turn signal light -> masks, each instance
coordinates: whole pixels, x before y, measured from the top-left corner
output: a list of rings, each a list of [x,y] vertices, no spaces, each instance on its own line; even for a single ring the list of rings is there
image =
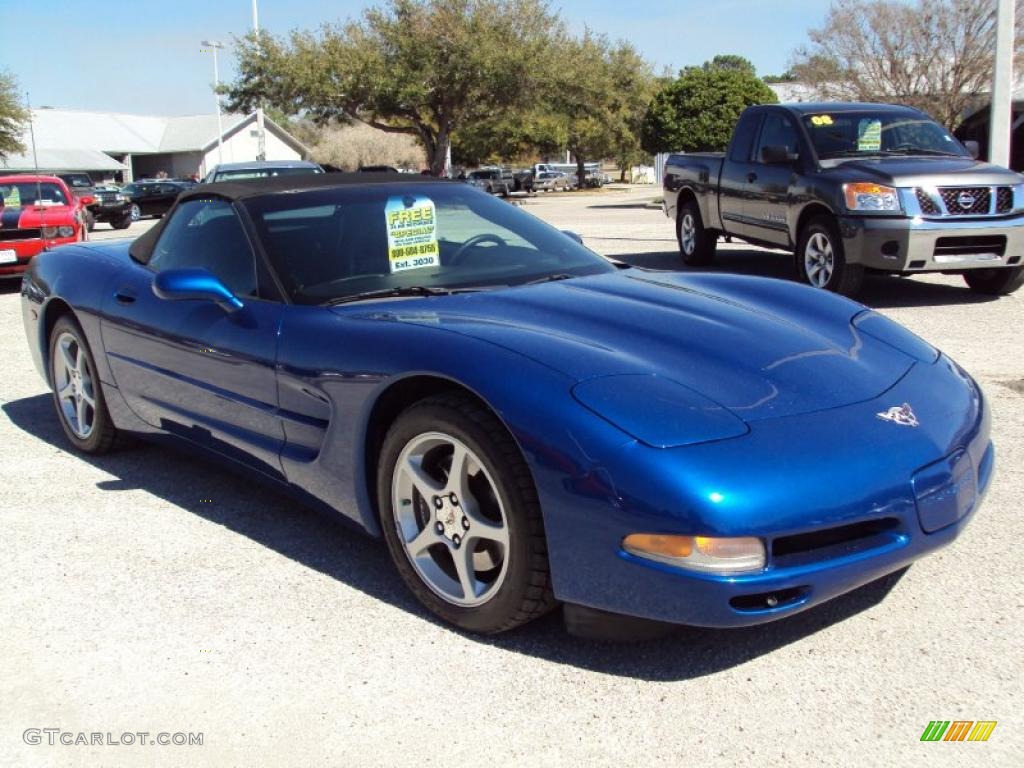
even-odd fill
[[[640,533],[625,536],[622,545],[625,551],[636,556],[691,570],[709,573],[730,574],[749,572],[763,569],[767,560],[763,541],[755,537],[711,537]]]

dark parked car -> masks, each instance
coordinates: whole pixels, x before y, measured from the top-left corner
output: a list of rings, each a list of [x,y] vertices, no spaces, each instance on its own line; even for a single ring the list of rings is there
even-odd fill
[[[127,229],[132,222],[131,207],[131,201],[119,188],[101,186],[94,189],[94,203],[86,208],[93,221],[109,223],[113,229]]]
[[[146,181],[128,184],[121,190],[121,194],[128,198],[130,220],[135,221],[148,216],[161,216],[169,210],[180,193],[190,188],[191,185],[179,182],[165,181]]]
[[[298,160],[286,161],[254,161],[218,164],[209,172],[203,181],[207,183],[282,176],[289,175],[323,174],[324,170],[321,166],[313,162]]]

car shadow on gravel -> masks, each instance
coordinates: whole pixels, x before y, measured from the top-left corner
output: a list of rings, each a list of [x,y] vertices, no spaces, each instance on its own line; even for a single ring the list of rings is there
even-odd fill
[[[663,271],[727,273],[790,280],[794,278],[793,256],[782,252],[739,249],[719,249],[713,266],[705,268],[689,268],[683,265],[677,249],[663,250],[617,254],[609,254],[608,258],[642,268]],[[863,290],[856,300],[870,307],[882,309],[925,306],[978,304],[996,301],[999,297],[975,293],[967,288],[927,282],[885,274],[868,274],[865,279]]]
[[[212,463],[171,448],[140,443],[135,447],[98,457],[74,455],[114,477],[97,483],[99,489],[112,493],[140,489],[262,545],[309,568],[432,623],[442,625],[410,595],[395,572],[383,544],[300,505],[288,497]],[[499,649],[612,675],[652,681],[675,681],[713,675],[808,637],[879,603],[902,576],[900,571],[825,604],[780,621],[758,627],[727,630],[679,628],[661,639],[630,643],[607,643],[568,636],[559,611],[514,631],[494,637],[472,635],[444,626],[466,639]],[[17,428],[63,452],[69,449],[53,410],[51,397],[45,394],[3,403],[2,410]]]

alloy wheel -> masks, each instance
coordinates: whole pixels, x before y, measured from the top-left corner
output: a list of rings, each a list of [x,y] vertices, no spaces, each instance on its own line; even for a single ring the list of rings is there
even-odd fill
[[[692,213],[685,213],[680,223],[680,242],[683,252],[688,256],[693,254],[696,246],[696,226]]]
[[[85,350],[77,337],[69,332],[63,332],[58,338],[55,346],[56,358],[53,365],[54,383],[61,413],[68,426],[77,437],[84,440],[90,436],[94,428],[96,415],[96,394],[94,377]]]
[[[835,268],[834,251],[828,237],[823,232],[814,232],[808,239],[804,252],[804,270],[810,284],[819,288],[825,288],[831,279]]]
[[[462,441],[441,432],[427,432],[412,438],[400,453],[392,474],[392,510],[394,525],[409,561],[425,585],[440,598],[453,605],[468,608],[483,605],[499,591],[508,572],[509,530],[504,508],[493,479],[477,455]]]

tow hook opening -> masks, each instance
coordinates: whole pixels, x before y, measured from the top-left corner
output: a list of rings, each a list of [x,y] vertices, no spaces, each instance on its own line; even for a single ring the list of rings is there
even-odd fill
[[[745,612],[756,612],[771,611],[792,606],[804,602],[810,594],[810,588],[806,586],[796,587],[755,594],[737,596],[730,599],[730,604],[735,610]]]

